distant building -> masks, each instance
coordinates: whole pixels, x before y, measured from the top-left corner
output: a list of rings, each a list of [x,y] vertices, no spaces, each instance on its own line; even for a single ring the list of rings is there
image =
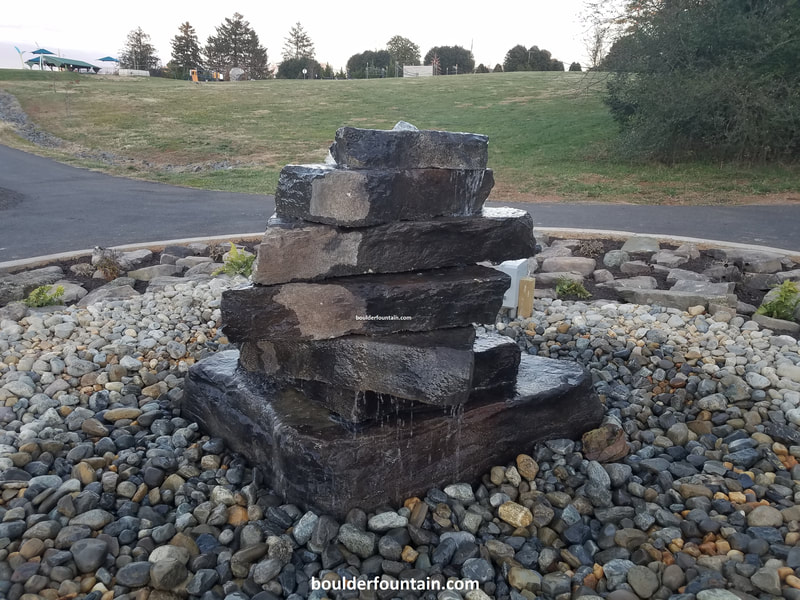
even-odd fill
[[[433,65],[417,66],[409,66],[403,65],[403,77],[422,77],[433,76]]]

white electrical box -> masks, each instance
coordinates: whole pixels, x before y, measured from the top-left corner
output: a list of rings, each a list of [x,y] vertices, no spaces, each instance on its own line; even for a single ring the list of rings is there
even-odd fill
[[[506,261],[497,265],[493,265],[494,268],[508,274],[511,278],[511,284],[504,296],[502,308],[517,309],[518,305],[519,289],[520,279],[528,276],[528,259],[520,259],[516,260]]]

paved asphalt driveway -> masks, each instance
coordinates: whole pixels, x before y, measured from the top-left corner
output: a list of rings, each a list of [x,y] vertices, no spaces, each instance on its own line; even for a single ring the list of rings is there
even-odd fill
[[[263,232],[267,219],[275,209],[273,196],[197,190],[110,176],[69,166],[0,145],[0,262],[86,248],[183,238]],[[596,203],[516,204],[532,213],[536,226],[618,230],[636,233],[665,234],[764,245],[800,251],[800,205],[698,206],[651,206]]]

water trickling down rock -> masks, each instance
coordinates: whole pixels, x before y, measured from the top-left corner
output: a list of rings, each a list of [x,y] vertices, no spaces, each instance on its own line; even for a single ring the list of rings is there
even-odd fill
[[[488,137],[474,134],[416,130],[405,125],[388,131],[341,128],[330,151],[336,165],[286,166],[280,175],[275,210],[259,247],[251,285],[224,292],[221,307],[225,333],[241,347],[203,360],[189,371],[184,411],[260,466],[274,490],[292,502],[341,516],[354,506],[368,509],[406,499],[444,480],[470,481],[546,438],[576,437],[599,422],[602,411],[586,371],[573,363],[522,354],[512,339],[476,332],[475,323],[494,322],[510,277],[478,262],[527,258],[535,252],[531,218],[524,210],[482,208],[494,181],[487,167]]]

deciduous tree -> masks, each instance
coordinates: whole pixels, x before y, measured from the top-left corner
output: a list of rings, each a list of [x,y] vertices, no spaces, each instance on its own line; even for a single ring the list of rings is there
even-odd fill
[[[669,162],[697,157],[705,159],[755,161],[800,159],[800,73],[796,59],[800,54],[800,5],[796,1],[744,2],[737,0],[671,0],[667,2],[645,0],[629,7],[627,33],[615,43],[605,63],[617,69],[609,82],[607,103],[622,129],[622,148],[638,157],[647,157]]]
[[[420,49],[418,45],[414,43],[409,39],[395,34],[386,44],[386,48],[395,63],[401,66],[406,65],[420,65]]]
[[[369,78],[386,76],[390,71],[391,56],[387,50],[376,51],[369,50],[353,55],[347,60],[347,71],[350,78]]]
[[[424,65],[432,65],[434,57],[438,57],[440,74],[447,74],[472,73],[474,69],[475,64],[472,52],[460,46],[438,46],[430,49],[426,54],[424,60]]]

